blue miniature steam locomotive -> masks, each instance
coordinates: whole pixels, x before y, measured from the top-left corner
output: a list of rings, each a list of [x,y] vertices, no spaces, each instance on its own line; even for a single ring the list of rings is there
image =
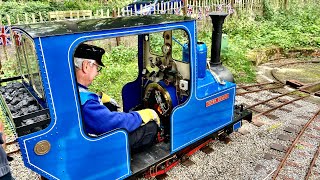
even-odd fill
[[[205,44],[197,41],[196,32],[196,21],[188,17],[169,15],[139,16],[104,19],[74,20],[23,25],[12,27],[16,40],[17,54],[21,76],[1,80],[6,85],[1,87],[1,103],[10,122],[17,134],[18,140],[25,165],[42,176],[49,179],[122,179],[142,174],[148,177],[155,176],[165,172],[196,150],[202,147],[211,140],[231,133],[239,128],[243,119],[251,121],[251,113],[240,106],[235,105],[236,86],[233,82],[232,76],[221,64],[220,59],[221,37],[222,25],[226,14],[220,13],[211,13],[211,17],[214,25],[211,53],[211,62],[207,61],[207,48]],[[93,136],[85,132],[81,114],[79,94],[76,81],[73,54],[78,45],[85,42],[125,36],[136,36],[138,49],[138,74],[136,80],[128,83],[123,87],[122,92],[123,111],[126,112],[140,108],[152,108],[158,113],[161,120],[161,127],[158,134],[158,143],[142,152],[134,154],[130,152],[128,133],[125,129],[117,129],[98,136]],[[175,40],[173,34],[177,30],[182,31],[188,40],[181,48],[182,52],[181,59],[174,58],[173,44]],[[153,53],[150,39],[154,33],[161,33],[163,41],[160,54]],[[12,105],[14,92],[22,92],[29,101],[22,103],[18,101]]]

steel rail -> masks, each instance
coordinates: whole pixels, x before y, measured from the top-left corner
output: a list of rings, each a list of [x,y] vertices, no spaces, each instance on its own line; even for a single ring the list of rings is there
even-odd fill
[[[258,105],[263,104],[272,100],[282,97],[294,92],[297,92],[299,90],[295,90],[293,91],[292,91],[282,94],[266,100],[256,103],[247,107],[245,107],[245,109],[249,109],[253,107]]]
[[[9,155],[20,152],[20,148],[19,148],[15,150],[7,153],[7,155]]]
[[[273,87],[265,88],[257,90],[250,91],[239,93],[235,94],[237,95],[240,95],[252,93],[266,90],[277,89],[284,87],[284,85],[280,85],[282,86]]]
[[[15,147],[18,148],[12,151],[7,153],[7,155],[10,155],[15,153],[20,152],[20,148],[17,141],[15,140],[12,141],[7,143],[6,142],[6,146],[11,146],[15,144]]]
[[[311,175],[312,169],[315,165],[317,159],[320,153],[320,145],[319,145],[317,150],[316,153],[315,153],[313,158],[308,169],[308,171],[305,177],[305,180],[308,180]]]
[[[283,167],[291,152],[299,140],[302,135],[311,123],[313,121],[314,121],[319,114],[320,113],[320,109],[319,109],[312,118],[309,119],[309,120],[300,131],[298,135],[293,142],[287,151],[284,157],[279,165],[272,178],[272,180],[275,180],[279,173],[282,168]]]
[[[6,145],[10,145],[16,143],[18,141],[14,140],[13,141],[7,142],[6,141]]]
[[[301,97],[297,98],[282,104],[268,110],[253,116],[252,120],[253,118],[253,120],[258,118],[259,117],[275,110],[286,105],[302,99],[310,96],[309,93],[308,95]]]
[[[239,86],[235,89],[247,88],[260,86],[265,85],[274,84],[277,82],[269,82],[267,83],[260,83],[251,85],[243,86]]]

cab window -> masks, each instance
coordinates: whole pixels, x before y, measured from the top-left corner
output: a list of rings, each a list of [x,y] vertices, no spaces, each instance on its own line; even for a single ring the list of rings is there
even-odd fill
[[[27,36],[23,34],[21,34],[18,42],[16,42],[17,57],[20,67],[21,74],[23,79],[28,85],[33,87],[33,89],[39,98],[44,99],[44,93],[42,83],[39,66],[38,63],[38,59],[35,50],[35,46],[33,40]]]

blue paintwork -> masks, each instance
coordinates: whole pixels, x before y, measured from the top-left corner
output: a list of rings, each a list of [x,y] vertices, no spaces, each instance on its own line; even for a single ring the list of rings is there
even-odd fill
[[[189,52],[188,43],[185,43],[183,46],[183,50],[182,54],[183,52],[182,57],[182,61],[187,63],[191,62],[190,61],[189,55],[190,56]]]
[[[204,78],[206,74],[206,70],[207,64],[206,65],[207,59],[207,47],[205,43],[201,42],[197,42],[197,62],[198,78]],[[189,45],[190,44],[186,43],[183,46],[183,50],[182,61],[188,63],[190,62]]]
[[[238,122],[233,125],[233,131],[234,131],[238,130],[241,126],[241,121]]]
[[[171,154],[231,123],[233,116],[233,109],[235,93],[235,84],[227,82],[225,86],[217,83],[211,73],[207,69],[203,78],[197,78],[197,68],[198,62],[196,56],[196,22],[192,21],[166,23],[144,26],[129,27],[122,29],[109,29],[90,32],[81,32],[70,34],[33,38],[38,57],[45,94],[51,118],[51,122],[47,129],[18,138],[25,165],[34,171],[50,179],[120,179],[130,176],[130,159],[128,135],[125,130],[116,130],[94,138],[90,137],[84,133],[80,110],[80,102],[76,84],[73,63],[73,51],[80,43],[91,40],[133,35],[139,35],[138,46],[140,50],[138,55],[139,73],[138,78],[124,87],[122,93],[123,97],[124,111],[128,111],[140,103],[142,63],[142,34],[175,29],[184,29],[189,36],[190,50],[190,96],[188,100],[174,109],[171,118]],[[39,156],[34,153],[34,145],[41,140],[46,140],[50,142],[51,148],[48,154]],[[206,102],[227,93],[229,94],[229,98],[206,108]],[[166,87],[173,97],[172,87]]]
[[[168,92],[171,98],[173,108],[174,107],[176,107],[178,105],[179,101],[177,96],[176,95],[176,88],[175,86],[171,84],[167,85],[162,81],[161,81],[157,83]]]
[[[181,106],[176,108],[171,118],[172,133],[171,140],[171,151],[175,152],[184,148],[202,138],[222,128],[231,123],[233,119],[233,115],[235,96],[235,84],[227,82],[226,85],[218,85],[214,80],[214,79],[208,71],[205,78],[196,80],[197,86],[188,101]],[[213,99],[226,94],[229,94],[229,98],[221,102],[208,107],[206,107],[206,102]]]
[[[197,66],[198,71],[197,75],[198,73],[198,78],[204,78],[206,74],[207,60],[207,47],[205,43],[201,42],[197,42],[197,61],[198,65]]]
[[[122,90],[123,110],[124,112],[128,112],[129,110],[133,108],[139,104],[141,104],[141,99],[142,85],[141,87],[142,82],[141,78],[142,76],[141,72],[143,67],[143,51],[138,51],[138,63],[139,73],[137,79],[133,82],[128,83],[124,86]],[[143,49],[143,37],[144,36],[140,35],[138,37],[138,49]]]

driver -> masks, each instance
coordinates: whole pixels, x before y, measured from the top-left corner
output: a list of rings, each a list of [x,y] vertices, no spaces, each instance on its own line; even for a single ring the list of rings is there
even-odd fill
[[[102,48],[93,45],[85,44],[80,44],[77,48],[74,55],[74,60],[77,82],[80,95],[81,107],[85,131],[90,134],[99,135],[117,128],[125,128],[129,133],[129,140],[132,153],[133,152],[141,151],[144,148],[152,145],[155,141],[156,136],[160,120],[156,112],[151,109],[145,109],[138,111],[134,111],[126,113],[122,112],[112,111],[118,107],[114,100],[104,93],[97,94],[89,91],[88,88],[94,79],[99,73],[104,65],[101,60],[102,56],[105,52]],[[108,106],[103,105],[108,103]]]

